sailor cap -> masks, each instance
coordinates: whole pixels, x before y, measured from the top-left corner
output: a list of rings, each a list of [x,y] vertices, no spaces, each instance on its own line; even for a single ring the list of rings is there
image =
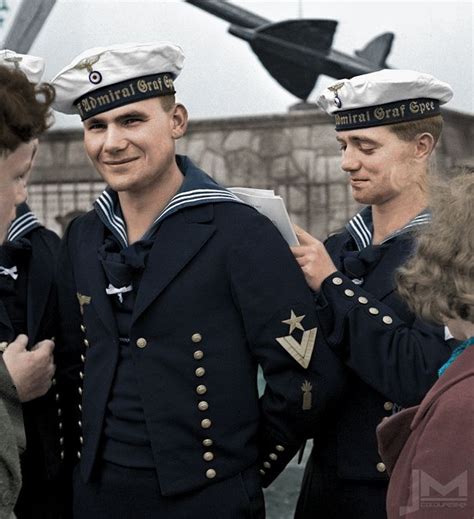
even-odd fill
[[[30,82],[35,83],[40,83],[45,67],[45,63],[42,58],[30,55],[20,54],[8,49],[2,49],[0,52],[0,65],[17,69],[24,73]]]
[[[448,102],[454,96],[450,85],[437,79],[429,74],[408,70],[383,69],[379,71],[354,77],[350,79],[342,79],[332,84],[322,92],[318,100],[319,106],[329,114],[335,116],[336,131],[364,128],[398,123],[432,117],[440,113],[440,105]]]
[[[115,108],[146,99],[175,93],[174,80],[179,74],[183,66],[184,56],[182,49],[173,43],[162,41],[155,42],[118,44],[105,47],[98,47],[87,50],[78,56],[67,66],[56,75],[51,82],[57,92],[53,106],[55,110],[68,114],[79,113],[82,120]]]

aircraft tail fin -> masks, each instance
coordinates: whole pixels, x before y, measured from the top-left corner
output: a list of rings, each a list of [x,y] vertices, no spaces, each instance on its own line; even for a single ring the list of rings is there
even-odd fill
[[[259,59],[273,78],[292,94],[301,99],[306,99],[313,89],[319,74],[315,70],[314,63],[318,56],[323,56],[329,53],[338,21],[330,20],[306,19],[300,19],[267,24],[253,31],[247,31],[231,26],[229,32],[248,41]],[[302,53],[300,48],[305,48],[314,52]]]
[[[355,54],[359,57],[364,59],[374,64],[382,67],[386,67],[386,60],[391,50],[394,38],[394,33],[388,32],[378,36],[369,42],[363,49],[355,51]]]

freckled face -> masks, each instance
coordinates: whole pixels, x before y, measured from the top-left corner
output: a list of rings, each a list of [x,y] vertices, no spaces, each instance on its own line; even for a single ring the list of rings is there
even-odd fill
[[[338,132],[337,139],[341,146],[342,156],[341,168],[349,174],[353,197],[359,203],[370,205],[381,205],[397,197],[407,195],[417,180],[411,171],[415,148],[412,142],[403,141],[395,134],[384,126]]]

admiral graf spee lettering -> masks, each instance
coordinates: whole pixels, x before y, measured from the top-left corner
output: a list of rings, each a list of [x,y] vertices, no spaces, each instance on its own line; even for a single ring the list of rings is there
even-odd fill
[[[110,109],[121,104],[123,100],[128,99],[130,103],[135,97],[137,101],[150,97],[174,93],[174,85],[173,78],[168,74],[162,74],[151,77],[139,78],[117,84],[110,88],[104,88],[91,93],[81,98],[74,103],[81,116],[85,116],[96,111],[102,111]]]
[[[360,127],[360,128],[382,124],[387,124],[433,116],[439,113],[439,104],[436,100],[430,99],[415,99],[411,100],[405,100],[397,102],[358,109],[343,111],[334,114],[335,118],[336,127],[342,128],[346,126],[351,127]]]

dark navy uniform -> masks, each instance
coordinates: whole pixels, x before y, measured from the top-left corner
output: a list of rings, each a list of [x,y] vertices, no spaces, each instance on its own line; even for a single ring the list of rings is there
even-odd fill
[[[98,201],[95,210],[73,221],[64,238],[60,255],[59,286],[63,330],[57,370],[68,399],[66,423],[66,456],[81,459],[75,475],[76,511],[79,517],[110,517],[116,511],[135,510],[134,517],[181,518],[264,518],[261,484],[269,484],[297,451],[302,439],[322,424],[321,416],[343,390],[342,364],[319,337],[313,297],[286,243],[272,224],[252,208],[246,206],[200,171],[185,157],[176,158],[185,178],[182,186],[141,241],[129,247],[116,195],[108,189]],[[257,366],[261,365],[267,384],[263,398],[257,398]],[[110,485],[109,502],[94,500],[98,490]]]
[[[307,466],[296,514],[297,519],[332,518],[357,519],[386,517],[385,498],[388,481],[385,467],[378,455],[375,430],[380,421],[400,409],[418,404],[437,378],[437,370],[449,356],[452,344],[446,341],[443,328],[425,323],[415,317],[396,293],[394,287],[394,272],[413,251],[413,230],[429,221],[429,213],[425,211],[379,245],[371,246],[372,238],[371,208],[367,208],[349,222],[346,231],[330,237],[325,245],[334,263],[339,271],[325,279],[316,300],[317,311],[321,325],[321,331],[331,348],[345,362],[350,389],[327,421],[325,433],[315,437],[313,450]]]
[[[56,234],[42,227],[25,203],[17,208],[17,216],[10,226],[6,241],[0,248],[0,331],[1,341],[10,342],[20,333],[28,335],[30,348],[36,343],[45,339],[51,339],[55,334],[56,312],[56,303],[54,287],[54,268],[59,245],[59,239]],[[22,404],[27,448],[21,459],[23,484],[15,510],[18,519],[34,518],[60,518],[59,490],[57,486],[60,467],[60,448],[59,441],[58,404],[53,387],[44,397]]]

